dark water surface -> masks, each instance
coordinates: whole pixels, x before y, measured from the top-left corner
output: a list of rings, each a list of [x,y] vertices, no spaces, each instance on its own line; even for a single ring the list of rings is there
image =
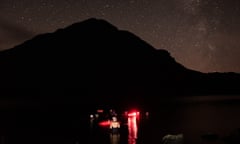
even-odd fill
[[[89,128],[92,132],[90,135],[91,143],[118,144],[151,144],[162,143],[162,137],[168,134],[183,134],[183,143],[190,144],[195,144],[216,143],[220,144],[235,143],[240,143],[240,100],[238,96],[206,96],[204,97],[199,97],[179,99],[179,100],[170,102],[167,104],[159,105],[159,108],[150,112],[148,118],[142,112],[139,118],[128,118],[128,123],[122,126],[122,129],[119,135],[115,135],[113,136],[109,134],[107,128],[102,127],[94,128]],[[80,138],[80,143],[82,143]]]
[[[19,114],[14,114],[2,112],[0,144],[17,144],[21,143],[30,144],[61,144],[114,144],[161,144],[163,136],[170,134],[183,134],[183,143],[188,144],[227,144],[240,143],[240,96],[205,96],[203,97],[182,98],[178,100],[169,101],[166,103],[160,103],[146,115],[145,111],[140,111],[140,114],[136,116],[124,117],[120,118],[121,126],[119,134],[110,134],[108,126],[101,126],[96,122],[91,121],[88,115],[82,115],[76,119],[71,128],[63,126],[62,122],[52,121],[52,125],[44,125],[44,123],[33,123],[32,120],[35,116],[40,121],[49,121],[45,118],[41,119],[40,115],[34,116],[34,111],[30,114],[29,119],[23,119],[21,122],[21,117],[24,117],[23,113]],[[4,123],[13,123],[10,125],[4,127]],[[8,117],[8,119],[4,119],[4,117]],[[54,115],[54,113],[49,115]],[[19,121],[14,121],[16,119]]]

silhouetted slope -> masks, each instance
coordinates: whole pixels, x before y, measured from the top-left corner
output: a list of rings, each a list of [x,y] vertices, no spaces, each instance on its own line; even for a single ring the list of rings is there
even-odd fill
[[[42,99],[52,101],[70,99],[85,100],[94,98],[94,103],[102,100],[109,103],[123,99],[131,101],[138,99],[146,102],[147,99],[169,95],[176,95],[221,94],[221,93],[228,94],[239,93],[239,74],[227,73],[229,74],[206,74],[188,69],[176,62],[166,50],[157,50],[147,43],[128,31],[119,30],[114,26],[105,21],[92,18],[69,26],[63,29],[60,29],[53,33],[39,35],[28,41],[9,50],[4,51],[0,53],[0,65],[2,69],[1,73],[2,79],[1,83],[2,91],[2,97],[25,99],[26,98]]]

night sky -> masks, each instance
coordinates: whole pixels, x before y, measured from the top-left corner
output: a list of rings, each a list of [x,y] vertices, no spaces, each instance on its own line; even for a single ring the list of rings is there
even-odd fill
[[[240,72],[240,0],[0,0],[0,50],[10,48],[27,40],[40,33],[53,32],[59,28],[63,28],[73,23],[82,21],[92,17],[105,19],[120,29],[127,30],[135,34],[156,48],[168,50],[175,59],[186,67],[192,69],[204,72]]]

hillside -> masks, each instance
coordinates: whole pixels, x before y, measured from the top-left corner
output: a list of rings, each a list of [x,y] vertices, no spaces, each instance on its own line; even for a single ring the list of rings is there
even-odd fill
[[[120,30],[106,21],[92,18],[71,25],[65,28],[59,29],[52,33],[41,34],[15,47],[0,53],[1,80],[0,84],[1,88],[1,96],[3,99],[32,100],[43,101],[48,103],[77,102],[87,102],[91,101],[91,104],[122,104],[133,103],[150,104],[161,98],[166,98],[172,96],[182,96],[218,94],[240,94],[240,74],[234,73],[203,73],[189,69],[179,63],[171,56],[169,52],[163,49],[158,50],[143,40],[132,33],[124,30]]]

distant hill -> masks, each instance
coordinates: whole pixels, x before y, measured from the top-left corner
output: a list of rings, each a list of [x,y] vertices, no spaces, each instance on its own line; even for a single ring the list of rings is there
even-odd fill
[[[161,98],[165,98],[173,96],[179,96],[204,95],[215,94],[219,95],[224,94],[240,94],[240,74],[236,73],[203,73],[186,68],[175,60],[167,50],[157,50],[149,44],[135,35],[125,30],[120,30],[106,21],[101,19],[91,18],[58,30],[52,33],[41,34],[15,47],[1,52],[0,57],[1,76],[0,87],[1,98],[5,99],[30,100],[42,101],[52,103],[72,102],[81,103],[89,102],[94,105],[109,104],[122,104],[133,103],[150,104]]]

